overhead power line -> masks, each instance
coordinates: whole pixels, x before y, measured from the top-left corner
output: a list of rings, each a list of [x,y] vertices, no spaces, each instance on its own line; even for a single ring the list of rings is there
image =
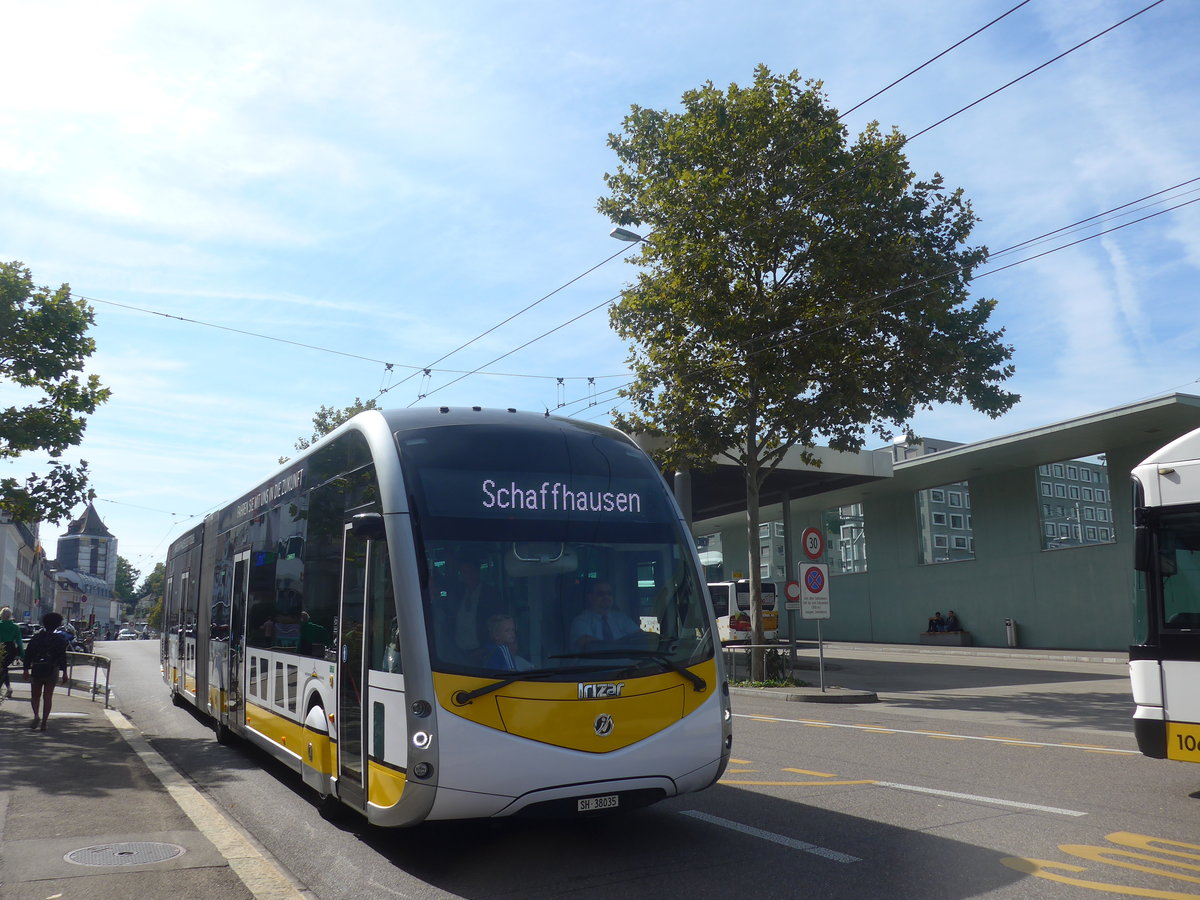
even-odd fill
[[[381,365],[389,369],[396,367],[414,370],[412,374],[436,372],[455,375],[476,374],[485,374],[493,377],[524,378],[543,380],[556,380],[561,377],[570,380],[605,379],[626,377],[627,373],[586,376],[558,376],[524,373],[500,372],[487,372],[481,373],[477,370],[437,369],[387,361],[322,346],[295,341],[273,335],[256,332],[169,313],[72,292],[71,296],[79,300],[128,310],[260,339]]]
[[[1022,0],[1010,9],[938,53],[921,64],[877,91],[841,115],[839,119],[855,111],[967,42],[1031,1]],[[582,278],[627,252],[627,248],[623,248],[584,272],[500,322],[436,360],[429,369],[518,317]],[[418,373],[414,372],[380,392],[380,395],[406,382]],[[460,381],[461,377],[434,390],[440,390]],[[414,403],[430,395],[431,391],[418,395]],[[569,322],[540,336],[544,337],[565,326]],[[784,156],[791,148],[786,148],[779,153]],[[522,348],[516,348],[505,355],[509,355]],[[466,374],[478,373],[474,371]]]
[[[904,138],[902,146],[942,125],[958,116],[1091,43],[1161,4],[1165,0],[1156,0],[1146,6],[1112,25],[1098,32],[1004,84],[929,125],[912,135]],[[895,81],[890,85],[874,94],[848,112],[857,109],[865,103],[904,80],[953,48],[958,46],[1023,6],[1023,1],[975,32]],[[851,174],[869,163],[869,159],[856,166],[840,173],[796,201],[801,203],[806,202],[817,196],[833,184]],[[501,359],[575,321],[580,317],[575,318],[535,338],[496,359]],[[420,394],[412,403],[418,402],[436,391],[461,381],[467,375],[461,375],[450,382],[430,391]],[[594,267],[589,272],[612,259],[623,250]],[[789,148],[780,151],[780,156],[787,154]],[[655,232],[651,231],[642,240],[649,238]]]

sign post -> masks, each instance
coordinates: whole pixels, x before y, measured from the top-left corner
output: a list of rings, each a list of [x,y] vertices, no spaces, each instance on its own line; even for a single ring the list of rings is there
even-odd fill
[[[816,620],[819,658],[820,691],[825,692],[825,685],[823,655],[823,642],[821,632],[821,620],[830,618],[830,607],[828,569],[826,565],[814,563],[799,563],[801,597],[800,597],[801,618]],[[808,554],[807,531],[804,551]]]

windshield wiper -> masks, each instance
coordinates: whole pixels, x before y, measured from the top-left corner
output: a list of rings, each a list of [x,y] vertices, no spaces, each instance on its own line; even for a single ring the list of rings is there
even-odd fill
[[[542,668],[515,672],[500,680],[482,686],[471,691],[458,691],[452,697],[452,702],[459,706],[464,705],[479,697],[519,681],[528,680],[535,680],[559,675],[594,672],[608,667],[592,665],[584,666]]]
[[[681,675],[693,684],[695,692],[703,692],[708,688],[705,680],[676,661],[667,653],[661,651],[629,649],[631,650],[610,650],[582,651],[565,657],[551,657],[555,658],[593,658],[597,659],[612,658],[620,658],[644,660],[652,660],[658,662],[668,669]]]

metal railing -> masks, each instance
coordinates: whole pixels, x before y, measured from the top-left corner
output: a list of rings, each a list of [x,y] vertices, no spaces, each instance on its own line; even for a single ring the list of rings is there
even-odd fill
[[[67,652],[68,676],[67,689],[68,697],[76,687],[82,690],[90,690],[90,699],[94,701],[99,693],[104,694],[105,709],[109,708],[111,659],[94,653]],[[90,685],[83,678],[76,678],[76,668],[92,668]],[[103,670],[103,686],[100,685],[100,674]]]

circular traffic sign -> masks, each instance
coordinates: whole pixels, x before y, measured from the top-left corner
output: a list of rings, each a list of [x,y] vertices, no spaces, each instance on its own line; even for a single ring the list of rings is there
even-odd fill
[[[802,547],[803,551],[808,558],[814,560],[820,559],[824,553],[824,538],[820,530],[814,527],[808,527],[802,534]]]
[[[788,581],[785,587],[785,591],[786,595],[789,600],[796,600],[800,598],[801,590],[799,583],[795,581]]]
[[[804,575],[804,583],[807,590],[811,593],[820,593],[824,587],[825,583],[825,578],[820,568],[813,566],[807,569]]]

